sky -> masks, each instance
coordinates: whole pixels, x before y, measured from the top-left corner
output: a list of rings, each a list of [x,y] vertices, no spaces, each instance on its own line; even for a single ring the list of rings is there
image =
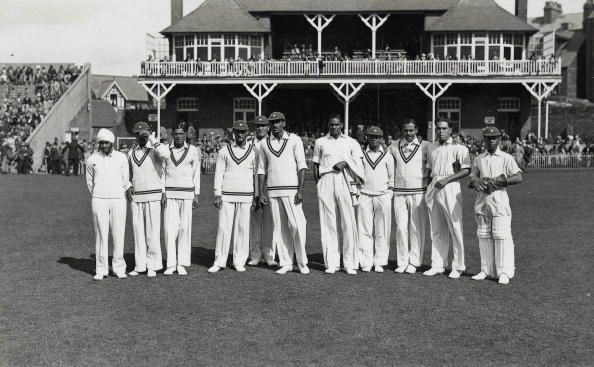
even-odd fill
[[[72,62],[79,64],[90,62],[94,74],[132,75],[139,73],[140,63],[146,56],[146,33],[156,34],[170,24],[170,0],[2,0],[2,10],[0,14],[0,63],[17,62],[63,63]],[[562,5],[564,13],[582,12],[584,0],[556,0]],[[545,0],[528,0],[529,6],[528,17],[542,16]],[[184,0],[184,14],[194,10],[203,0]],[[499,5],[513,13],[515,0],[495,0]]]

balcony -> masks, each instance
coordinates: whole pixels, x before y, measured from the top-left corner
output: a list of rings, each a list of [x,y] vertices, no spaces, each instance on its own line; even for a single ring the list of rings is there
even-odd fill
[[[257,61],[219,62],[142,62],[140,77],[144,79],[162,79],[166,78],[197,79],[230,79],[277,78],[314,79],[322,77],[367,77],[371,78],[404,77],[561,77],[561,59],[551,60],[523,60],[517,61],[495,60],[489,61],[467,60],[396,60],[314,61]]]

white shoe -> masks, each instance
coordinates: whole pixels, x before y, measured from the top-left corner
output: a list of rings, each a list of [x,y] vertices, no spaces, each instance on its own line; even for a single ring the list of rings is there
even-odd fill
[[[363,267],[362,270],[364,272],[369,272],[371,271],[371,267],[369,266],[365,266],[367,267]]]
[[[210,273],[214,273],[219,271],[220,269],[221,271],[221,267],[214,265],[208,269],[209,274]]]
[[[384,271],[383,267],[378,265],[377,264],[374,268],[374,271],[377,273],[383,273]]]
[[[173,267],[169,268],[168,268],[164,271],[164,275],[169,276],[167,275],[171,275],[175,272],[175,268]]]
[[[245,267],[240,265],[235,265],[237,266],[234,266],[237,272],[245,272],[246,270],[246,268]]]
[[[138,276],[140,273],[134,270],[134,271],[129,272],[128,275],[133,276]]]
[[[272,260],[266,260],[266,262],[267,266],[271,267],[276,266],[278,266],[278,263],[276,261]]]
[[[310,272],[309,268],[305,265],[302,267],[300,267],[300,273],[305,275],[310,273]]]
[[[186,269],[182,266],[177,266],[177,271],[178,275],[182,276],[187,275],[187,273]]]
[[[293,270],[293,265],[287,265],[280,268],[280,269],[276,271],[276,274],[285,274]]]
[[[499,277],[498,283],[501,284],[505,285],[509,284],[510,279],[509,278],[505,273],[502,273]]]
[[[474,276],[472,276],[472,279],[475,280],[483,280],[487,278],[487,276],[485,272],[482,271],[480,272]]]
[[[345,268],[345,272],[350,275],[356,275],[357,273],[357,271],[351,268]]]
[[[147,277],[156,277],[156,272],[153,270],[148,270],[147,273]]]
[[[435,268],[430,268],[430,269],[424,272],[423,275],[428,276],[433,276],[439,274],[443,274],[444,272],[444,270],[443,269]]]
[[[258,266],[259,262],[259,260],[251,260],[246,264],[249,266]]]
[[[407,266],[403,266],[405,265],[401,266],[400,266],[395,269],[395,272],[398,273],[402,274],[406,270]]]
[[[413,274],[416,273],[417,269],[416,267],[410,264],[409,264],[406,269],[405,272],[409,274]]]
[[[335,268],[327,268],[325,271],[326,274],[333,274],[338,270]]]
[[[126,279],[127,277],[126,273],[122,273],[118,274],[113,274],[119,279]]]
[[[96,281],[98,281],[103,280],[104,276],[105,275],[98,274],[96,275],[92,278]]]
[[[460,278],[460,272],[454,269],[453,269],[448,276],[451,279],[456,279]]]

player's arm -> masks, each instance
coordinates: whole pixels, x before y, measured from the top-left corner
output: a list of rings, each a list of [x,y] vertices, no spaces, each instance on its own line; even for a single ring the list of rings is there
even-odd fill
[[[219,209],[221,208],[222,198],[222,187],[224,175],[226,168],[226,164],[225,151],[226,150],[222,149],[218,152],[215,171],[214,184],[214,194],[215,198],[214,202],[214,206]]]
[[[307,170],[307,165],[305,157],[304,148],[302,143],[300,139],[295,143],[295,153],[296,163],[298,171],[298,190],[295,196],[294,200],[295,204],[299,204],[303,202],[303,191],[305,180],[305,174]]]
[[[268,205],[268,201],[267,192],[265,188],[266,182],[266,177],[268,166],[268,162],[266,154],[263,148],[259,150],[257,162],[258,162],[257,174],[258,196],[259,203],[261,206]]]
[[[86,168],[86,172],[85,176],[88,189],[92,196],[93,191],[94,181],[94,170],[92,164],[92,160],[89,158],[87,161]]]
[[[161,144],[158,140],[154,135],[155,134],[150,134],[148,138],[153,147],[158,158],[162,161],[170,157],[170,150],[169,150],[167,145],[165,144]]]
[[[201,155],[197,148],[195,151],[195,156],[193,170],[193,177],[192,179],[194,187],[194,197],[192,205],[194,209],[198,207],[200,191],[200,182],[201,168],[200,170],[201,164]]]
[[[319,164],[321,151],[320,147],[320,143],[317,139],[314,144],[314,147],[312,160],[314,164],[313,165],[313,177],[316,185],[320,178],[319,171]]]
[[[455,173],[443,179],[438,181],[435,185],[436,188],[440,189],[444,187],[448,184],[459,180],[469,175],[471,170],[470,167],[470,161],[467,147],[459,147],[457,156],[456,165],[459,169],[455,171]]]

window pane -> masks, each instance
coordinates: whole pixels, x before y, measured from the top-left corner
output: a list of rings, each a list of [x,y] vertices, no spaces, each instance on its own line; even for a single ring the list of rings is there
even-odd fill
[[[500,33],[490,33],[489,36],[489,42],[490,44],[494,44],[496,45],[500,44]]]
[[[242,121],[244,119],[243,116],[243,112],[235,112],[234,115],[234,121]]]
[[[235,35],[225,35],[224,40],[225,45],[235,45]]]
[[[193,59],[194,59],[194,51],[193,47],[186,47],[186,58]]]
[[[460,36],[460,40],[461,44],[471,44],[472,42],[472,34],[470,33],[461,33]]]
[[[208,54],[208,50],[207,47],[198,47],[197,50],[196,60],[207,61]]]
[[[503,43],[506,44],[511,45],[513,43],[513,39],[512,34],[508,33],[504,33],[503,36]]]
[[[192,35],[186,35],[185,38],[185,45],[188,46],[193,46],[194,44],[194,36]]]
[[[240,47],[239,50],[239,57],[243,59],[243,60],[247,60],[248,59],[248,55],[247,48],[243,47]]]
[[[253,56],[255,58],[259,58],[261,54],[261,48],[259,47],[251,47],[251,56]]]
[[[234,46],[232,47],[225,47],[225,58],[230,58],[235,59],[236,57],[235,52],[235,48]]]
[[[503,57],[507,60],[512,60],[512,48],[510,47],[504,47],[504,53]]]
[[[444,44],[444,35],[440,34],[434,36],[434,45],[439,46]]]
[[[485,56],[485,46],[476,46],[475,49],[475,56],[474,58],[478,60],[484,60]]]
[[[458,43],[457,34],[447,34],[446,39],[446,44],[453,45],[451,44],[456,44]]]
[[[467,57],[467,58],[472,55],[472,46],[461,46],[461,57]]]
[[[184,60],[183,53],[183,48],[177,48],[176,47],[175,52],[176,61],[182,61]]]
[[[499,46],[490,46],[489,49],[489,60],[494,60],[495,58],[499,58],[500,54],[500,50]]]
[[[448,46],[447,49],[447,55],[445,56],[449,56],[453,58],[456,56],[457,52],[457,46]]]
[[[435,56],[439,56],[440,59],[443,59],[444,57],[444,47],[442,46],[437,46],[433,48],[434,54]]]
[[[523,48],[521,47],[514,47],[514,60],[521,60],[522,58],[522,54]]]
[[[245,116],[247,122],[248,121],[254,121],[255,119],[255,113],[253,112],[246,112]]]

